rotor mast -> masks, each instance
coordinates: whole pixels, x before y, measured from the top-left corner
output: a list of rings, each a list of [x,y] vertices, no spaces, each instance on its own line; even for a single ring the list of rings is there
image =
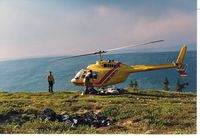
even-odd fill
[[[104,60],[102,58],[102,54],[100,52],[100,61]]]
[[[100,51],[93,53],[95,54],[99,54],[100,60],[101,62],[103,59],[103,58],[102,54],[108,52],[106,51],[101,51],[100,49]]]

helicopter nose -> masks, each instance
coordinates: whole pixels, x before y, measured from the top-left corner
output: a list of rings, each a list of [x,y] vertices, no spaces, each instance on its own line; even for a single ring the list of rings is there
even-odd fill
[[[74,78],[70,81],[75,84],[76,83],[76,79]]]

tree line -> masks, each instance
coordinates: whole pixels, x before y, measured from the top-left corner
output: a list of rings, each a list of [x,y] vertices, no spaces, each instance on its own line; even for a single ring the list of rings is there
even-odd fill
[[[176,87],[176,91],[180,92],[184,91],[189,84],[188,82],[180,82],[179,78],[178,80],[177,78]],[[167,77],[166,76],[163,82],[163,88],[162,89],[166,91],[169,91],[171,89],[169,87],[170,83]],[[129,84],[129,87],[134,88],[132,89],[138,90],[138,84],[137,80],[131,80]]]

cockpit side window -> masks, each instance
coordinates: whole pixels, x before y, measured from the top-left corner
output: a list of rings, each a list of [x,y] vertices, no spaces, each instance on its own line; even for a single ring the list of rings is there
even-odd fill
[[[92,73],[93,79],[97,79],[98,77],[98,72],[93,71],[93,75]]]
[[[81,78],[85,78],[85,77],[87,73],[87,71],[84,71],[81,77]]]
[[[107,67],[110,68],[116,67],[116,65],[112,64],[104,64],[104,67],[107,68]]]

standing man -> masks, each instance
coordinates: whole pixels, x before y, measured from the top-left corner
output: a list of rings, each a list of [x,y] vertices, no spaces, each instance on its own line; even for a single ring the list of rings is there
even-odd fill
[[[49,92],[52,92],[53,94],[53,88],[54,82],[54,78],[51,71],[49,71],[48,79],[49,89],[48,88]]]
[[[86,75],[84,80],[85,88],[84,94],[89,94],[91,88],[93,87],[92,84],[91,80],[93,79],[92,70],[90,70]]]

